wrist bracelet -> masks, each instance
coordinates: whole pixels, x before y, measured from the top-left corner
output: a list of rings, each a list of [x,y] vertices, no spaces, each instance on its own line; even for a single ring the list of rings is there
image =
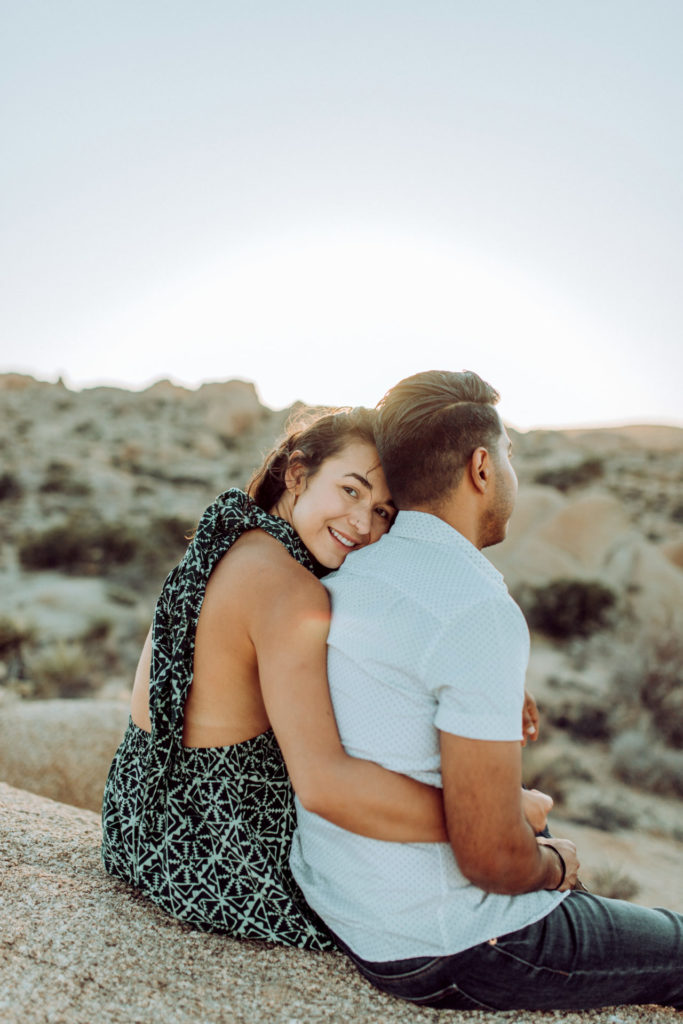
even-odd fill
[[[549,843],[542,844],[551,849],[558,857],[561,865],[562,871],[561,877],[559,881],[553,889],[553,891],[560,889],[564,882],[566,877],[566,863],[562,855],[558,849]]]

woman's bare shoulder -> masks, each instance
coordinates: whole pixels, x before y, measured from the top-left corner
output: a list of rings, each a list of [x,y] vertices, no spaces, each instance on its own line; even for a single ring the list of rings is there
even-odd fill
[[[315,591],[319,588],[324,594],[324,589],[312,573],[294,558],[282,543],[262,530],[254,529],[242,535],[232,546],[215,569],[212,578],[221,590],[239,591],[245,598],[251,595],[256,596],[265,589],[271,594],[281,588],[295,590]]]

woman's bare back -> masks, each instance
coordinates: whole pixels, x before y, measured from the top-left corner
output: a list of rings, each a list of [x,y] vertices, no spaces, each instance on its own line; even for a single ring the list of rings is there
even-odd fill
[[[252,530],[239,538],[217,565],[208,581],[196,631],[193,678],[184,713],[183,745],[189,747],[215,747],[236,744],[266,731],[270,724],[261,693],[256,652],[250,634],[254,614],[258,612],[253,599],[255,574],[267,572],[275,590],[269,597],[278,601],[278,590],[288,578],[295,579],[307,570],[293,559],[281,543],[260,530]],[[149,701],[149,685],[151,662],[151,629],[137,665],[131,707],[132,720],[142,728],[150,732]]]

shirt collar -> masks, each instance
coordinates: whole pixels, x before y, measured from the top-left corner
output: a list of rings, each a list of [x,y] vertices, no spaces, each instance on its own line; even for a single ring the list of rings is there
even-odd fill
[[[414,511],[399,511],[388,536],[398,536],[414,540],[447,546],[453,549],[458,550],[478,568],[496,582],[504,584],[503,576],[481,552],[466,538],[458,531],[443,520],[429,513]]]

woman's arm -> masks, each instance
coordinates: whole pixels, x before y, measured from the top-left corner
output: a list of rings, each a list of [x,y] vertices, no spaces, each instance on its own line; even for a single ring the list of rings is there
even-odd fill
[[[256,573],[250,581],[247,615],[250,633],[256,652],[263,699],[296,792],[303,806],[346,830],[378,839],[399,842],[447,842],[447,838],[441,790],[421,783],[370,762],[348,756],[341,745],[326,678],[326,643],[329,621],[329,601],[322,585],[287,556],[289,564],[269,564],[267,573]]]

